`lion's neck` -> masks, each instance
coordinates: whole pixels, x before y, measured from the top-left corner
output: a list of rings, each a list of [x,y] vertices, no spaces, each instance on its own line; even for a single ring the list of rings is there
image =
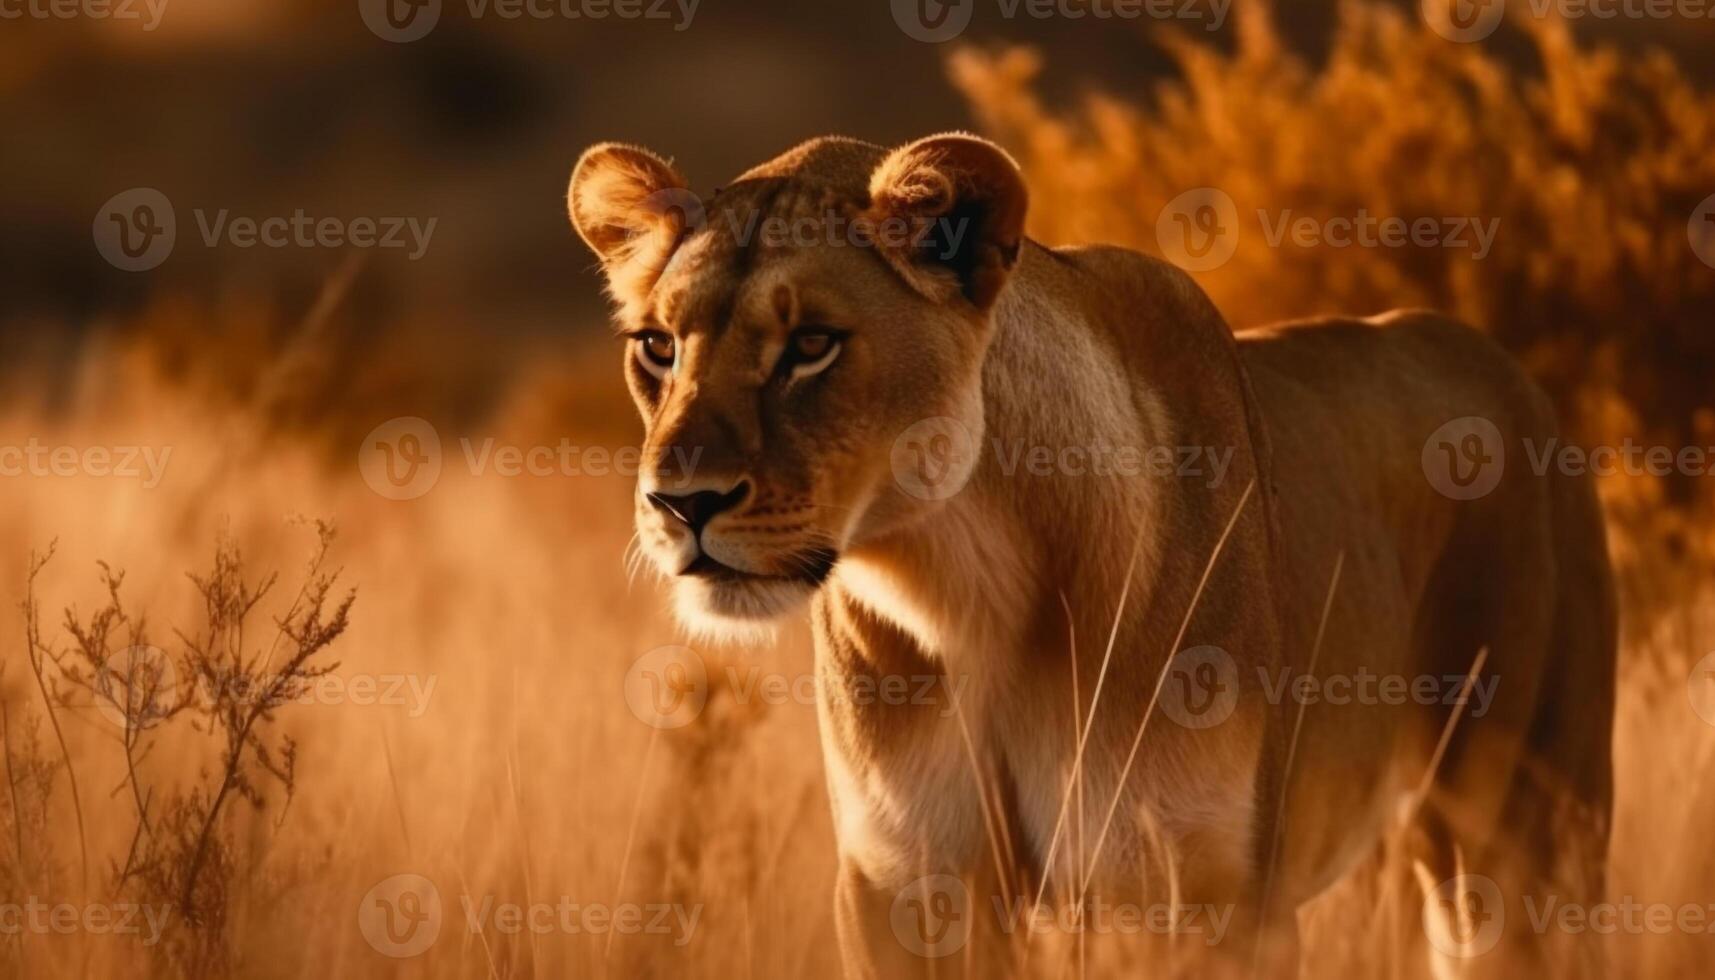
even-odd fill
[[[962,653],[1014,648],[1026,633],[1038,588],[1038,543],[1019,533],[1010,513],[982,495],[969,491],[945,505],[933,519],[862,548],[843,558],[837,571],[837,585],[860,604],[912,637],[925,657],[943,661],[957,659]]]
[[[1045,639],[1045,630],[1064,635],[1064,607],[1112,609],[1141,529],[1154,525],[1161,480],[1098,473],[1063,450],[1099,453],[1111,448],[1161,446],[1168,428],[1164,413],[1136,394],[1101,345],[1078,324],[1058,323],[1052,339],[1024,316],[1002,324],[984,368],[985,416],[981,463],[969,484],[932,517],[852,552],[840,564],[835,583],[855,600],[912,637],[926,656],[945,662],[968,656],[1021,651]],[[1138,551],[1132,599],[1149,591],[1157,556],[1148,546]]]

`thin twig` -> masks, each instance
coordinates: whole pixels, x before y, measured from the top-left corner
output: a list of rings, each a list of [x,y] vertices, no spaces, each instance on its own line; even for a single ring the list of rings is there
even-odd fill
[[[28,660],[65,765],[73,803],[79,841],[82,894],[88,894],[89,869],[86,828],[77,780],[68,745],[50,694],[45,674],[45,662],[52,654],[43,643],[40,632],[39,608],[35,596],[35,585],[39,572],[54,557],[58,539],[50,543],[46,554],[39,556],[32,550],[28,568],[26,597],[21,605],[24,615]]]

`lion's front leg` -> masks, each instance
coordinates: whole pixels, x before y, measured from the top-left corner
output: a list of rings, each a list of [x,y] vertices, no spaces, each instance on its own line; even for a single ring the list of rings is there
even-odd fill
[[[875,881],[850,859],[842,859],[836,890],[836,925],[847,978],[977,977],[1002,978],[1016,975],[1024,949],[1017,921],[1017,895],[1010,899],[998,889],[996,876],[983,870],[965,875],[934,873],[919,876],[897,887]]]
[[[955,967],[968,933],[968,910],[948,905],[958,895],[928,887],[918,887],[915,894],[902,894],[897,890],[879,886],[852,861],[843,858],[836,887],[835,916],[845,975],[849,980],[885,980],[896,977],[928,976],[940,972],[936,961],[951,959]],[[952,975],[963,975],[962,969],[955,969]]]

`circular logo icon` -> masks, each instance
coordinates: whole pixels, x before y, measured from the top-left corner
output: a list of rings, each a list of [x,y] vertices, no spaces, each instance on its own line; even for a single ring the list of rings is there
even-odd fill
[[[1474,43],[1489,37],[1499,27],[1505,11],[1505,0],[1421,0],[1422,15],[1430,28],[1446,40],[1458,43]]]
[[[93,238],[97,250],[110,265],[127,272],[148,271],[161,265],[171,255],[176,239],[176,214],[168,198],[161,192],[152,188],[134,188],[114,196],[99,209],[93,223]]]
[[[384,40],[395,43],[410,43],[426,36],[436,27],[442,11],[442,0],[358,0],[360,15],[372,33]]]
[[[897,24],[904,33],[915,40],[927,43],[939,43],[955,39],[969,26],[974,10],[975,0],[891,0],[892,13]]]
[[[1693,668],[1687,680],[1688,697],[1693,711],[1706,723],[1715,726],[1715,653],[1711,653],[1698,662]]]
[[[358,453],[360,472],[367,485],[378,494],[391,500],[406,500],[421,497],[435,486],[441,473],[442,455],[438,433],[429,421],[416,417],[398,417],[379,425],[364,438]]]
[[[1694,211],[1688,227],[1688,235],[1692,249],[1701,261],[1715,269],[1715,194],[1702,201]]]
[[[961,878],[945,874],[923,876],[908,884],[898,892],[890,908],[890,924],[896,938],[905,949],[919,957],[940,958],[957,952],[964,947],[971,933],[972,906],[967,888]]]
[[[1239,219],[1236,204],[1230,196],[1218,188],[1204,187],[1184,192],[1169,202],[1159,214],[1156,227],[1157,240],[1163,256],[1181,269],[1192,272],[1210,271],[1224,265],[1236,252],[1239,236]]]
[[[1175,656],[1168,667],[1159,703],[1168,716],[1183,727],[1200,730],[1214,727],[1226,721],[1235,710],[1239,694],[1238,671],[1233,659],[1219,647],[1206,645],[1185,649]]]
[[[640,206],[654,221],[647,225],[640,225],[641,228],[653,227],[656,222],[671,222],[674,237],[701,229],[707,225],[706,209],[700,197],[691,190],[684,188],[667,188],[655,192],[646,197]]]
[[[1432,433],[1424,444],[1421,455],[1422,469],[1430,484],[1446,498],[1463,501],[1480,498],[1492,492],[1498,484],[1505,470],[1505,445],[1499,428],[1489,419],[1478,416],[1467,416],[1447,422]]]
[[[395,958],[410,958],[425,952],[437,939],[442,926],[443,910],[441,898],[437,888],[428,878],[412,873],[403,873],[391,876],[374,885],[363,897],[357,915],[359,929],[371,948],[384,955]]]
[[[689,724],[699,716],[707,701],[709,687],[706,666],[696,651],[684,646],[663,646],[652,649],[638,658],[627,672],[624,684],[625,698],[632,713],[645,724],[664,729],[677,729]]]
[[[890,453],[890,464],[896,483],[904,492],[917,499],[931,501],[948,499],[961,491],[976,469],[979,445],[967,427],[956,419],[944,415],[918,421],[903,431],[895,440]]]
[[[1434,891],[1426,895],[1422,916],[1423,926],[1430,943],[1444,955],[1460,959],[1480,957],[1493,949],[1499,941],[1505,925],[1505,908],[1499,888],[1492,879],[1480,875],[1462,874],[1441,882]]]
[[[97,710],[104,718],[121,730],[138,730],[150,728],[164,721],[182,704],[176,667],[167,652],[153,646],[135,645],[114,653],[94,675],[92,686]]]

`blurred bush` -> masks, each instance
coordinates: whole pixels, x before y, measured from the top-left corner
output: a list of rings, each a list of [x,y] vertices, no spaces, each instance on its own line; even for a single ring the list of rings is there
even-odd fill
[[[1513,25],[1535,41],[1536,65],[1511,66],[1480,44],[1452,44],[1401,11],[1355,0],[1343,5],[1334,44],[1319,67],[1283,43],[1267,5],[1240,5],[1237,44],[1227,53],[1182,31],[1162,30],[1155,38],[1180,65],[1180,75],[1136,96],[1094,94],[1070,110],[1055,109],[1038,93],[1045,59],[1028,47],[959,51],[949,67],[985,128],[1017,154],[1032,188],[1031,232],[1048,243],[1114,241],[1159,255],[1156,220],[1169,201],[1191,188],[1218,187],[1235,200],[1243,230],[1233,259],[1197,277],[1236,327],[1323,313],[1367,314],[1405,305],[1443,308],[1488,331],[1521,356],[1556,398],[1576,435],[1589,444],[1630,438],[1669,445],[1715,445],[1715,275],[1691,249],[1687,228],[1698,203],[1715,191],[1715,96],[1698,89],[1666,53],[1629,54],[1577,44],[1565,22],[1524,18]],[[1481,260],[1461,248],[1269,247],[1254,214],[1295,216],[1499,219],[1494,248]],[[1641,505],[1698,500],[1703,478],[1608,489]]]

